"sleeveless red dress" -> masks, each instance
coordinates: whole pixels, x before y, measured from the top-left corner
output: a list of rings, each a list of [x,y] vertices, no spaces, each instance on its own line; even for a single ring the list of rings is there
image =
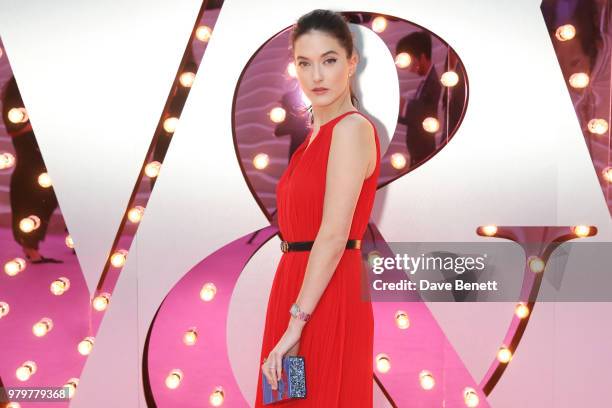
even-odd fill
[[[363,299],[361,290],[362,256],[361,249],[345,249],[336,269],[309,320],[302,330],[298,354],[305,359],[307,397],[275,403],[268,406],[327,408],[337,407],[356,408],[373,407],[373,335],[374,325],[372,305],[369,299]],[[344,117],[358,111],[349,111],[323,124],[316,136],[307,148],[312,131],[292,156],[287,168],[277,184],[276,191],[279,229],[283,239],[289,241],[314,241],[322,219],[328,155],[334,126]],[[260,366],[282,336],[288,326],[290,317],[289,310],[301,288],[310,251],[296,251],[283,253],[277,268],[269,297],[260,358]],[[376,128],[369,118],[362,114],[373,125],[377,154],[376,167],[371,176],[365,179],[356,206],[348,239],[362,239],[368,223],[375,196],[380,168],[380,147]],[[255,407],[263,407],[262,394],[262,371],[259,367]]]

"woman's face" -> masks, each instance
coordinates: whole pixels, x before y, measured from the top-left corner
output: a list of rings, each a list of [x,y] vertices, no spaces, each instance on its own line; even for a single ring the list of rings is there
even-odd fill
[[[331,104],[348,91],[349,81],[349,75],[355,71],[356,57],[355,52],[351,58],[347,60],[347,53],[336,38],[324,32],[317,30],[312,30],[300,36],[294,43],[294,62],[296,67],[297,77],[302,90],[314,106],[325,106]]]

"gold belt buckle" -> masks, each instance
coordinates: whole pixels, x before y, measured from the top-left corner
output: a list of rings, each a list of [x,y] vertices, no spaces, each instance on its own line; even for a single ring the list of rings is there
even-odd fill
[[[288,252],[289,248],[289,245],[287,241],[281,241],[280,245],[282,253]]]

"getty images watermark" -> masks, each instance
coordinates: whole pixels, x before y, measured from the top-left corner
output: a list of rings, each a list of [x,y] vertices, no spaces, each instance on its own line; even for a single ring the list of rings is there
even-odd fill
[[[542,250],[547,244],[536,242],[523,246],[513,242],[430,242],[418,243],[396,242],[387,243],[377,241],[366,243],[361,250],[366,264],[362,295],[379,302],[390,301],[431,301],[454,302],[494,301],[498,302],[537,301],[607,302],[612,301],[612,275],[610,267],[612,263],[612,242],[564,242],[548,253]]]

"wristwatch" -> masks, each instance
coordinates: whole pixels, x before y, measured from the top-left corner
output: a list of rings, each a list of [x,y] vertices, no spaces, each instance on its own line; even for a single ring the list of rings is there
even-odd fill
[[[300,310],[299,305],[298,307],[297,303],[293,303],[293,304],[290,309],[290,314],[294,317],[305,322],[308,321],[311,315]]]

